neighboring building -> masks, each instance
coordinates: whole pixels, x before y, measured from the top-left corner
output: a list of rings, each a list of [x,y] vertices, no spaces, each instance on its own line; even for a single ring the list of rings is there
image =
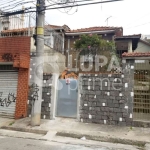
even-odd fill
[[[117,52],[120,56],[121,58],[121,55],[125,52],[131,53],[134,52],[141,52],[143,53],[150,52],[150,43],[149,43],[146,41],[141,39],[141,34],[137,34],[139,35],[125,35],[120,37],[116,37],[115,39]]]
[[[5,30],[10,30],[14,29],[25,28],[25,19],[24,14],[20,14],[22,15],[17,15],[6,17],[2,17],[0,21],[0,31]]]
[[[115,37],[122,36],[123,36],[123,28],[121,27],[92,27],[88,28],[85,28],[73,30],[69,30],[66,32],[65,33],[65,48],[66,62],[66,66],[68,66],[68,68],[79,68],[79,72],[82,72],[82,69],[80,68],[80,64],[78,60],[78,59],[79,51],[78,53],[75,49],[74,51],[74,46],[73,46],[76,40],[79,39],[80,35],[85,34],[92,34],[90,33],[94,34],[101,35],[103,40],[104,39],[107,40],[109,43],[109,41],[113,41]],[[72,62],[68,59],[71,57],[72,57]],[[91,72],[95,72],[95,71],[94,67],[92,71],[91,69]]]
[[[0,83],[1,81],[0,88],[0,116],[18,119],[27,116],[27,106],[29,86],[33,83],[33,79],[32,75],[37,70],[32,71],[32,66],[36,64],[32,61],[36,55],[36,48],[34,44],[35,42],[33,36],[35,32],[35,28],[19,28],[21,29],[5,30],[1,30],[0,47]],[[55,30],[50,26],[46,26],[45,34],[47,37],[45,41],[44,50],[44,74],[56,73],[59,74],[65,70],[65,65],[64,46],[64,29],[66,30],[68,28],[67,26],[59,27]],[[55,27],[57,26],[52,26]]]
[[[63,72],[66,66],[65,65],[64,47],[64,33],[69,27],[65,26],[67,25],[61,26],[51,25],[47,25],[46,27],[45,25],[45,30],[44,51],[44,55],[46,58],[50,57],[50,59],[43,59],[47,62],[44,62],[50,64],[49,66],[45,65],[44,71],[47,73],[58,73]],[[25,28],[9,30],[5,30],[1,31],[1,37],[11,37],[26,36],[30,36],[31,38],[31,48],[30,52],[35,54],[34,55],[35,57],[36,50],[35,41],[33,37],[33,36],[35,33],[35,28],[31,27],[33,28]],[[32,54],[31,55],[32,57]]]
[[[30,41],[31,43],[30,37],[24,37],[26,36],[22,37],[12,37],[0,38],[0,89],[0,116],[3,117],[14,118],[18,119],[27,116],[27,108],[28,92],[28,88],[30,61]]]
[[[144,52],[142,53],[146,52],[150,52],[150,43],[147,41],[140,39],[138,45],[137,50],[136,48],[135,52]]]
[[[127,35],[115,37],[116,46],[117,52],[121,59],[123,53],[126,52],[131,53],[135,51],[137,49],[139,41],[141,37],[141,34],[137,34],[139,35]]]

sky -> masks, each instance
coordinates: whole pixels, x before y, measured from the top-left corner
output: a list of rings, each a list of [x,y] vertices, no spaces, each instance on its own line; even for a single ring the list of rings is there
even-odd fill
[[[58,25],[62,25],[66,24],[67,25],[72,29],[86,28],[90,27],[101,26],[107,26],[107,22],[106,20],[109,16],[108,22],[108,26],[110,26],[123,27],[124,35],[139,34],[149,35],[150,33],[150,0],[122,0],[124,1],[114,2],[112,3],[98,4],[78,7],[78,11],[76,12],[75,12],[77,8],[72,9],[69,13],[73,15],[69,15],[66,13],[64,13],[64,9],[54,10],[47,10],[46,13],[46,21],[50,24]]]

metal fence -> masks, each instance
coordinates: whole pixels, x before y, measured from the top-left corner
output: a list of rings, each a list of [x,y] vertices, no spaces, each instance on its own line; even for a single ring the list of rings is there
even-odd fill
[[[150,121],[150,61],[148,60],[136,60],[135,63],[134,81],[134,106],[134,120]]]

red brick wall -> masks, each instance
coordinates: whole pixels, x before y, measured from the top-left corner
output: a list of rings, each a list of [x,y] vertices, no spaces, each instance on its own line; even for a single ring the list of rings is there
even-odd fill
[[[0,38],[0,62],[13,62],[13,66],[17,68],[18,68],[18,85],[16,103],[16,108],[15,117],[16,119],[24,117],[26,117],[27,113],[27,109],[28,91],[29,71],[30,57],[30,46],[31,38],[29,37],[8,37],[4,38]]]

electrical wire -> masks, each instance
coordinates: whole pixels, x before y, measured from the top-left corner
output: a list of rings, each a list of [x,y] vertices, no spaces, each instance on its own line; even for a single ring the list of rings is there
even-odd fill
[[[124,1],[122,0],[108,0],[106,1],[101,1],[90,3],[74,4],[76,5],[66,6],[56,7],[48,8],[51,6],[46,6],[45,9],[41,10],[42,11],[48,10],[59,9],[73,7],[74,7],[78,6],[76,7],[81,6],[90,5],[94,4],[107,3],[115,2],[120,1]],[[30,8],[25,8],[24,12],[21,13],[25,13],[36,12],[36,10],[31,10],[34,8],[32,7],[28,7]],[[13,12],[11,12],[10,15],[13,15],[11,13]],[[19,13],[19,10],[18,11]],[[17,11],[16,12],[17,14]]]
[[[57,10],[62,13],[67,13],[65,14],[71,15],[75,14],[78,10],[78,5],[76,9],[73,13],[70,13],[68,12],[72,12],[71,11],[73,7],[69,7],[71,8],[67,11],[66,10],[64,7],[64,12],[58,9]],[[63,5],[68,3],[56,3],[55,1],[51,0],[51,2],[53,2],[53,4],[54,6],[55,4],[58,5],[63,4]],[[49,2],[50,1],[50,0],[46,0],[48,1],[49,4],[50,3],[51,5],[52,3]],[[76,4],[76,1],[74,1],[73,4],[73,6],[75,2]],[[93,1],[94,0],[92,0],[92,1]]]
[[[150,22],[149,22],[142,24],[131,27],[127,28],[124,28],[127,30],[133,28],[139,27],[150,23]]]
[[[29,3],[33,3],[33,1],[28,1],[30,2],[24,2],[16,4],[15,6],[7,9],[2,10],[4,11],[8,11],[7,10],[16,8],[17,6]],[[7,7],[9,7],[8,5]]]
[[[130,23],[125,26],[127,27],[131,24],[135,22],[135,21],[137,21],[148,15],[150,15],[150,12],[148,13],[147,14],[142,16],[143,17],[138,18],[135,20],[134,21],[134,22],[130,22]]]

